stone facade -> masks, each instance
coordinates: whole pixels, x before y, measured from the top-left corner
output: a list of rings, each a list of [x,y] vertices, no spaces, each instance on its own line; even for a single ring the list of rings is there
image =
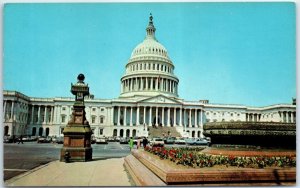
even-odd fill
[[[149,23],[146,29],[146,36],[143,42],[139,44],[135,47],[125,68],[125,73],[121,79],[121,92],[119,98],[106,100],[102,99],[96,99],[90,96],[85,99],[85,105],[86,117],[90,124],[95,136],[143,136],[148,134],[146,127],[156,125],[175,127],[182,136],[191,137],[203,137],[203,125],[207,122],[230,122],[235,121],[274,122],[296,122],[296,104],[277,104],[265,107],[249,107],[242,105],[210,104],[208,100],[190,101],[186,101],[180,98],[178,92],[179,80],[174,73],[175,66],[169,57],[166,49],[163,45],[159,43],[155,36],[156,29],[153,23],[153,17],[150,16]],[[41,98],[29,97],[17,91],[4,91],[3,103],[4,115],[4,135],[13,135],[63,136],[62,132],[68,122],[71,118],[72,109],[74,98]]]

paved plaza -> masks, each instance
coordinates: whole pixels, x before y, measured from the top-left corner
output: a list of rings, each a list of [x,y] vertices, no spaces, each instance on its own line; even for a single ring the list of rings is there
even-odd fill
[[[110,158],[112,159],[95,160],[88,162],[65,163],[58,161],[54,161],[42,166],[36,168],[32,170],[6,181],[5,184],[7,186],[132,186],[130,179],[123,165],[124,161],[124,158]]]

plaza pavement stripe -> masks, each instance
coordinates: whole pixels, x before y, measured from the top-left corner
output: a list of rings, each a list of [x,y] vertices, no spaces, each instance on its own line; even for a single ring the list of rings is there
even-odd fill
[[[27,169],[4,169],[4,171],[30,171]]]

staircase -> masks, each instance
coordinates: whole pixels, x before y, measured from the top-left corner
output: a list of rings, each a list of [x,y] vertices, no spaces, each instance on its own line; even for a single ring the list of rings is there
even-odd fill
[[[175,127],[165,127],[157,126],[155,127],[149,127],[149,136],[150,138],[157,137],[164,137],[168,136],[175,137],[181,137],[181,134],[177,131]]]

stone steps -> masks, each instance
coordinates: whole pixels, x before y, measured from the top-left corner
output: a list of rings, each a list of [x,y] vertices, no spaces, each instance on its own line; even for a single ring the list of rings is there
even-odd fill
[[[124,166],[128,171],[136,185],[137,186],[150,186],[148,185],[155,186],[165,186],[166,184],[146,167],[137,159],[132,155],[130,155],[125,158]]]
[[[194,168],[186,169],[176,168],[176,166],[171,166],[161,160],[150,155],[142,150],[133,150],[131,155],[127,156],[125,159],[125,166],[133,178],[137,185],[150,186],[169,185],[192,186],[200,185],[213,186],[247,186],[251,185],[262,186],[266,185],[270,186],[275,185],[296,185],[296,168],[268,168],[264,169],[242,168],[232,168],[224,169],[208,168],[198,169]]]
[[[181,137],[181,134],[177,131],[175,127],[163,127],[157,126],[156,128],[153,127],[149,127],[149,137],[161,137],[168,136],[168,133],[170,133],[170,136],[175,137]]]

